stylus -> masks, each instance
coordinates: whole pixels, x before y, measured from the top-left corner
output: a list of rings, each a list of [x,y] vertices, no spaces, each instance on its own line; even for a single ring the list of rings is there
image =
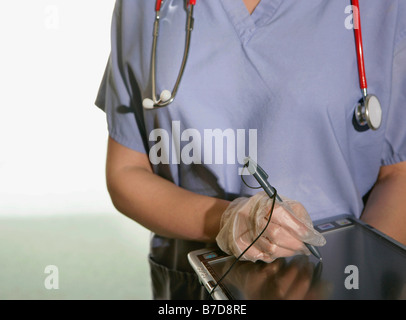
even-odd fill
[[[305,245],[314,256],[321,261],[322,259],[321,255],[318,249],[314,246],[310,244],[304,242]]]
[[[244,162],[247,167],[250,174],[254,176],[254,177],[268,195],[268,196],[272,198],[274,196],[275,192],[275,188],[271,186],[267,179],[269,177],[267,173],[254,161],[251,158],[247,157],[244,161]],[[320,253],[318,249],[314,246],[310,244],[306,243],[304,243],[305,245],[309,250],[317,259],[322,260],[322,258]],[[281,202],[283,202],[281,198],[280,198],[278,194],[276,194],[276,199]]]

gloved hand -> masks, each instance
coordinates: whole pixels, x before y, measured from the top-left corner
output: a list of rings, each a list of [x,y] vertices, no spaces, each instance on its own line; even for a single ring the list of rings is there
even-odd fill
[[[277,258],[303,254],[310,255],[310,251],[306,247],[303,242],[316,246],[323,246],[326,241],[324,237],[313,228],[312,222],[306,210],[301,203],[282,197],[283,203],[276,200],[270,224],[262,235],[248,251],[243,256],[240,260],[248,260],[252,261],[261,260],[267,262],[271,262]],[[260,233],[267,223],[272,205],[273,200],[263,191],[249,198],[244,197],[238,198],[231,202],[221,218],[220,231],[216,238],[217,243],[221,250],[231,255],[238,257],[252,242]]]

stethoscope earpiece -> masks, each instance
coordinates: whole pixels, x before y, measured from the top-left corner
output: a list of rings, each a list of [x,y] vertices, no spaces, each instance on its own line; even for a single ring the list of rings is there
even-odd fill
[[[156,107],[160,107],[165,105],[162,105],[166,103],[172,98],[172,93],[168,90],[163,90],[160,95],[160,99],[158,101],[154,102],[152,99],[146,98],[143,100],[142,104],[145,109],[152,109]]]
[[[154,107],[154,101],[153,103],[152,99],[147,98],[145,99],[144,99],[142,103],[143,107],[143,108],[148,109],[153,109]]]
[[[162,102],[166,102],[171,99],[172,93],[168,90],[163,90],[160,95],[160,101]]]

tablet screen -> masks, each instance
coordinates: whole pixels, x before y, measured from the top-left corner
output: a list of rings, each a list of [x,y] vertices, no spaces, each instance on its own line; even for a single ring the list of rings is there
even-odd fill
[[[334,221],[316,225],[316,229],[323,233],[328,243],[323,247],[319,248],[322,258],[322,262],[312,256],[297,256],[289,258],[280,258],[271,263],[238,261],[221,282],[221,286],[226,295],[231,299],[399,299],[406,299],[406,250],[366,226],[351,219],[341,219]],[[218,251],[206,254],[206,263],[214,279],[218,281],[236,259],[232,257],[225,257]]]

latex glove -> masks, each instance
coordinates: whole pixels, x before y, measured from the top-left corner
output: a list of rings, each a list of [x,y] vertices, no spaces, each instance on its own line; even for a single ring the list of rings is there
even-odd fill
[[[283,202],[275,201],[274,209],[270,223],[264,233],[244,255],[241,259],[253,261],[261,260],[267,262],[271,262],[277,258],[282,257],[287,257],[300,254],[310,255],[311,254],[303,242],[317,246],[323,246],[326,242],[324,237],[313,228],[312,222],[306,210],[301,203],[282,197]],[[260,233],[266,225],[272,205],[273,200],[263,191],[249,198],[244,197],[238,198],[231,202],[221,218],[220,231],[216,238],[217,243],[221,250],[231,255],[238,256],[245,250]]]

